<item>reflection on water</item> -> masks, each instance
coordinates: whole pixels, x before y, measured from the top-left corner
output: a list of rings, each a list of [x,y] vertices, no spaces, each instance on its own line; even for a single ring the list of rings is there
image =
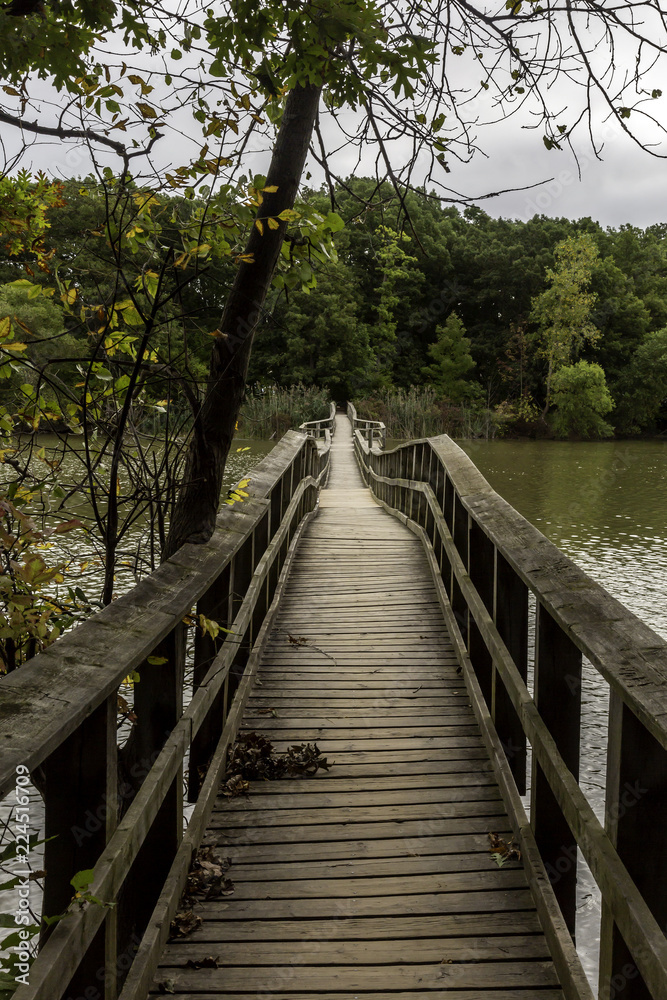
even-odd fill
[[[600,584],[663,637],[667,638],[667,509],[664,496],[667,483],[667,441],[602,442],[528,442],[524,441],[459,441],[491,486]],[[582,699],[581,787],[599,817],[603,821],[606,763],[608,687],[595,668],[584,660]],[[596,981],[598,960],[596,941],[599,933],[600,897],[593,879],[579,854],[580,866],[577,921],[577,939],[584,966],[593,985]]]
[[[502,441],[459,442],[495,489],[598,582],[659,633],[667,639],[667,604],[664,599],[667,580],[667,506],[664,501],[667,484],[667,441],[580,442],[534,442]]]

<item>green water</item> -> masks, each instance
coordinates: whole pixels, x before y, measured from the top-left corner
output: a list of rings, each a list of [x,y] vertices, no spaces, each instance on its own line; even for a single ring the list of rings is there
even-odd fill
[[[466,441],[459,442],[495,490],[509,502],[605,588],[667,639],[667,441],[581,442],[577,443],[510,441],[497,440],[488,442]]]

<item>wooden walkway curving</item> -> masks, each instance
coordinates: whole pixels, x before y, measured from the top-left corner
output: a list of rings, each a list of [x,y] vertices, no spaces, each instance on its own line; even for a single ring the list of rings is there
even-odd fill
[[[321,495],[320,511],[305,533],[244,719],[244,727],[263,733],[279,747],[314,740],[336,766],[309,779],[252,784],[250,798],[218,801],[205,841],[233,860],[234,895],[201,906],[202,926],[188,937],[167,946],[156,978],[177,995],[194,999],[274,997],[284,1000],[391,1000],[416,1000],[426,995],[435,1000],[560,1000],[562,995],[521,866],[514,863],[498,869],[489,855],[489,831],[509,835],[509,822],[456,664],[420,541],[374,502],[356,470],[347,419],[339,416],[329,486]],[[217,958],[219,968],[187,968],[207,957]]]

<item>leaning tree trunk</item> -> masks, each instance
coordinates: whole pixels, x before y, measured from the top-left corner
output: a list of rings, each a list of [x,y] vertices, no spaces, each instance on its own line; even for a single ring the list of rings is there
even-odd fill
[[[276,219],[284,210],[293,208],[316,118],[321,88],[313,86],[298,86],[288,95],[265,186],[278,188],[274,193],[267,192],[255,218],[262,226],[253,225],[245,252],[252,255],[252,263],[241,262],[224,309],[220,329],[213,346],[206,394],[195,422],[182,484],[177,498],[162,558],[166,559],[186,542],[206,542],[213,533],[219,502],[223,474],[244,393],[253,337],[275,269],[287,226],[287,221],[281,221],[277,229],[270,228],[266,219]]]

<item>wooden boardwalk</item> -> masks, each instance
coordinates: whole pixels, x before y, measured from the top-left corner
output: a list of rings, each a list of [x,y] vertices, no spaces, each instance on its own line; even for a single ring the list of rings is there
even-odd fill
[[[280,747],[313,740],[336,766],[309,779],[252,783],[250,797],[218,801],[205,841],[232,859],[233,896],[200,905],[201,928],[165,949],[155,983],[169,981],[174,994],[194,999],[272,997],[282,1000],[357,1000],[414,1000],[424,996],[454,1000],[560,1000],[562,995],[521,866],[514,863],[498,869],[489,854],[488,832],[509,835],[509,823],[451,647],[421,544],[412,533],[375,504],[356,470],[347,420],[339,416],[329,486],[321,495],[320,511],[305,533],[244,719],[244,727],[262,733]],[[219,968],[186,967],[216,957]]]

